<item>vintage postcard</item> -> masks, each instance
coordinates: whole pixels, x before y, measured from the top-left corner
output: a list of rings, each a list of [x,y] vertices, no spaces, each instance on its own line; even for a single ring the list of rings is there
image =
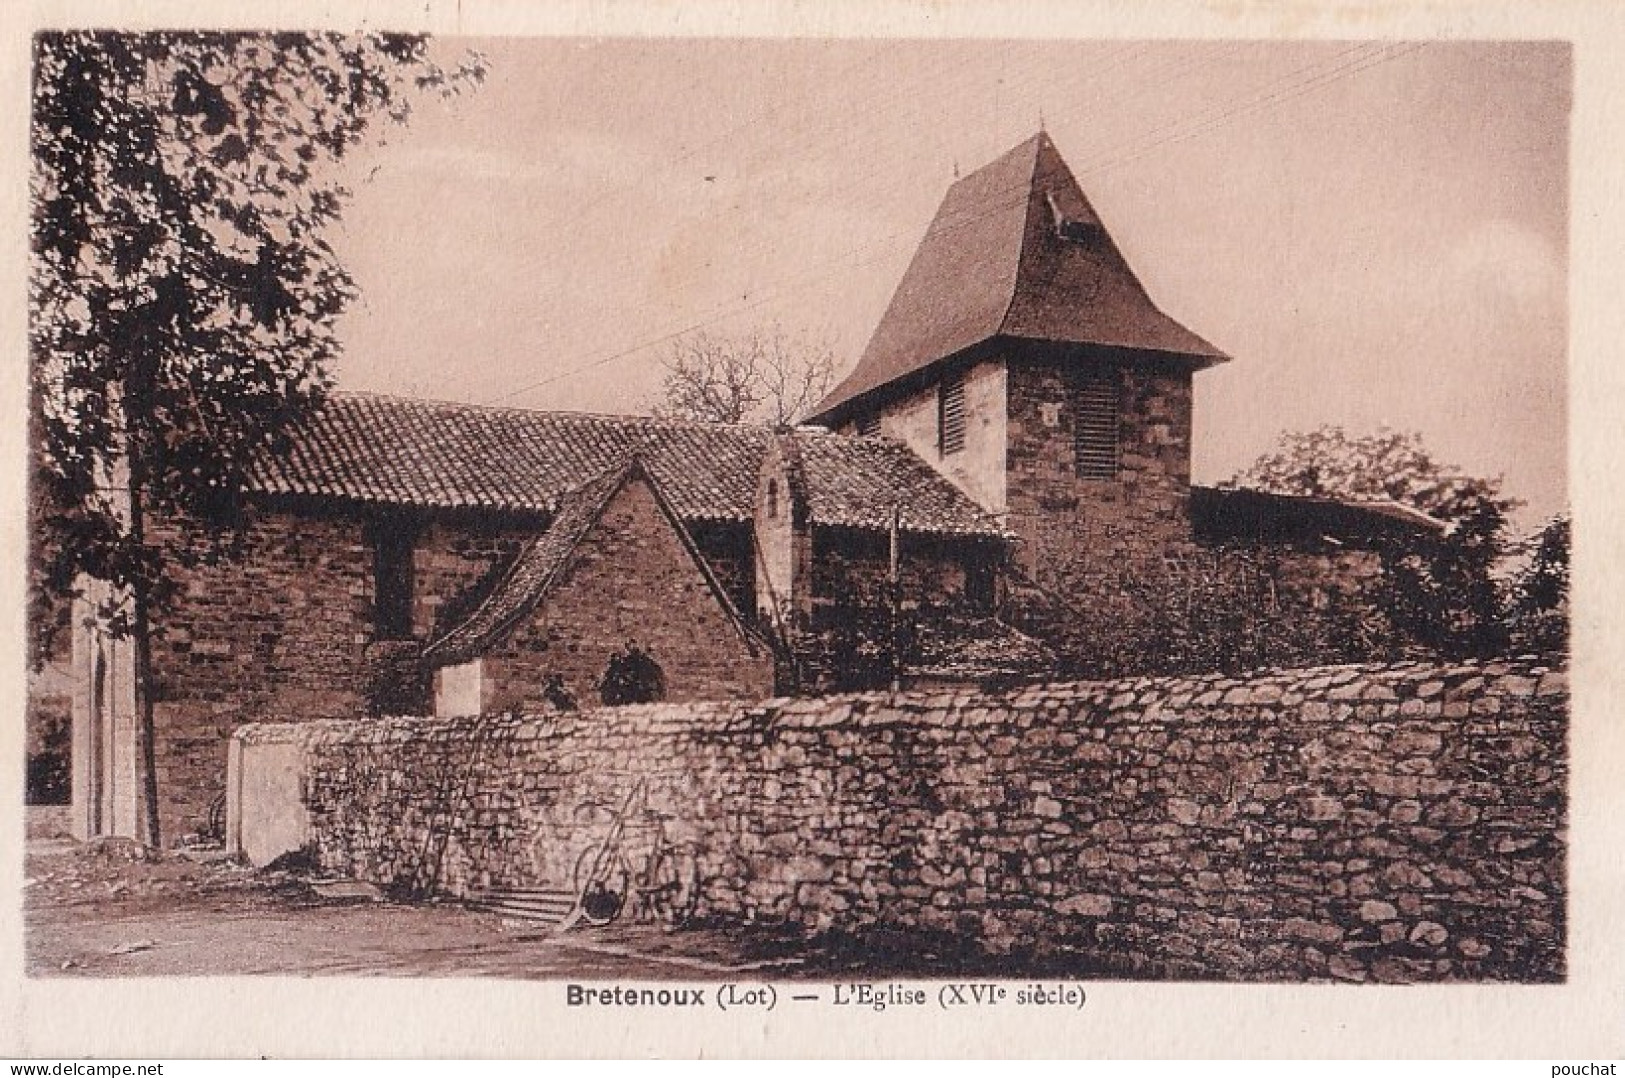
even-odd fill
[[[26,1056],[989,1055],[1619,1055],[1620,748],[1611,654],[1618,172],[1609,108],[1621,25],[1602,4],[1167,9],[887,5],[809,10],[431,4],[419,12],[38,6],[8,42],[15,325],[5,369],[15,490],[8,554],[9,849],[4,1051]]]

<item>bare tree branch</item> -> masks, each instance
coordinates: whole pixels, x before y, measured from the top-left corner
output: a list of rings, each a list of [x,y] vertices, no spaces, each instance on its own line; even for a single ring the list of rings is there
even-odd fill
[[[791,337],[778,327],[729,338],[702,331],[678,340],[661,362],[666,372],[658,414],[722,423],[761,423],[786,427],[801,419],[824,396],[833,381],[834,355],[827,342]]]

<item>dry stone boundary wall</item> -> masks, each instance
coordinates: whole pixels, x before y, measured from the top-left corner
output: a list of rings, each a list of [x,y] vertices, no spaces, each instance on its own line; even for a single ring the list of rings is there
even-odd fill
[[[244,728],[242,740],[299,742],[309,837],[324,867],[387,885],[465,895],[491,888],[569,887],[576,863],[640,780],[667,842],[694,855],[702,882],[699,915],[725,921],[782,924],[856,940],[937,937],[989,952],[1075,957],[1078,970],[1143,977],[1374,981],[1483,980],[1552,981],[1564,978],[1567,678],[1563,670],[1524,660],[1470,664],[1324,667],[1235,679],[1215,676],[1043,685],[997,694],[949,692],[637,707],[534,716],[324,722]],[[630,827],[627,847],[655,840]]]

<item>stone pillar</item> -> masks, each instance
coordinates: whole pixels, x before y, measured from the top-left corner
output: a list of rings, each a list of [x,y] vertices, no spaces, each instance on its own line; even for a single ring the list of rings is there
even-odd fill
[[[75,601],[72,631],[72,673],[74,684],[72,700],[71,833],[80,840],[106,835],[136,837],[140,808],[135,731],[136,719],[134,650],[129,641],[113,637],[97,614],[97,605],[106,594],[106,586],[88,581],[82,586],[86,597]]]

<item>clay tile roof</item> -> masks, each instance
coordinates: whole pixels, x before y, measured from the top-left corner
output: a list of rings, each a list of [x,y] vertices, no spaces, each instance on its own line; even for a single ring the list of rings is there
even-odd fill
[[[424,648],[423,659],[434,667],[470,661],[504,636],[512,625],[542,601],[567,564],[577,546],[597,520],[608,502],[630,477],[630,464],[609,471],[559,500],[557,514],[545,533],[526,545],[487,598],[468,617]]]
[[[554,512],[562,495],[580,487],[640,451],[685,520],[741,520],[741,508],[753,504],[756,469],[767,433],[754,428],[645,418],[531,411],[335,392],[312,421],[295,435],[290,453],[260,464],[253,483],[263,493],[329,496],[380,504]]]
[[[295,433],[287,453],[260,462],[253,471],[252,488],[262,494],[332,498],[377,505],[492,509],[550,514],[560,511],[562,499],[638,454],[677,516],[686,521],[749,522],[753,517],[758,471],[774,433],[763,427],[651,418],[521,410],[340,392],[333,394],[315,416]],[[905,502],[904,529],[933,534],[995,537],[1004,534],[995,520],[898,442],[874,438],[842,438],[803,427],[790,436],[808,448],[812,523],[886,530],[896,503]]]
[[[799,428],[794,435],[810,516],[814,523],[877,530],[889,530],[894,510],[903,531],[969,536],[995,534],[1000,530],[991,518],[901,442],[885,437],[846,437],[819,429]]]
[[[1155,353],[1201,367],[1224,361],[1229,357],[1158,309],[1132,271],[1047,134],[1042,132],[951,185],[857,366],[816,408],[814,419],[833,425],[859,398],[998,336]]]
[[[1191,514],[1196,535],[1208,541],[1304,540],[1319,541],[1327,539],[1357,545],[1385,537],[1400,538],[1443,534],[1447,525],[1431,515],[1393,501],[1364,501],[1291,495],[1246,488],[1191,487]]]

